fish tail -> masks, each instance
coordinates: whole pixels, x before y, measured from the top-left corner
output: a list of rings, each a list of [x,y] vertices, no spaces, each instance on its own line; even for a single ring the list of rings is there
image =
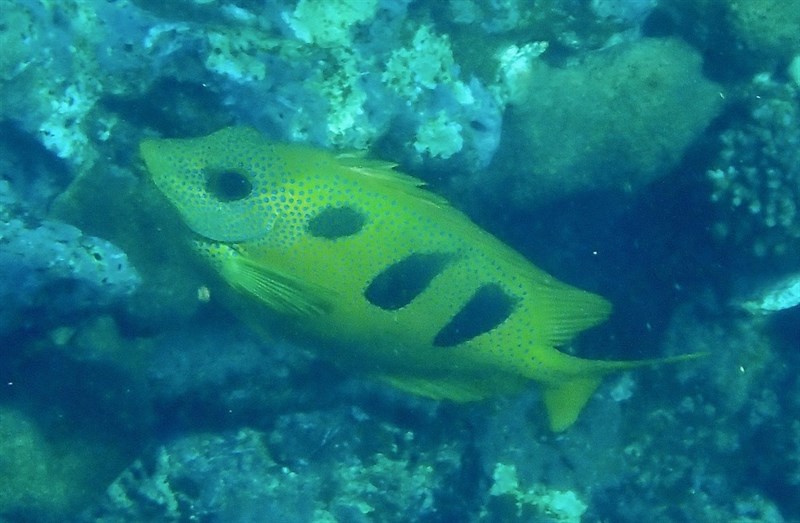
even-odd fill
[[[697,352],[682,355],[643,360],[619,361],[589,361],[583,373],[554,384],[545,384],[543,392],[543,397],[551,430],[558,432],[565,430],[573,424],[588,401],[607,374],[647,366],[675,363],[697,359],[708,355],[708,352]]]
[[[653,366],[676,363],[698,359],[709,355],[709,352],[703,351],[659,358],[626,361],[622,360],[608,361],[594,361],[593,363],[597,364],[598,370],[603,374],[608,374],[619,371],[635,369],[642,367]]]
[[[602,381],[602,375],[588,375],[577,377],[561,382],[556,385],[546,385],[543,391],[543,398],[547,413],[550,427],[553,432],[560,432],[570,427],[576,420],[589,399]]]

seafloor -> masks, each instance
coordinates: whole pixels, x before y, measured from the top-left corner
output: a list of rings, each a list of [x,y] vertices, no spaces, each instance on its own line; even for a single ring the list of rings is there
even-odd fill
[[[800,86],[800,0],[0,0],[0,522],[707,522],[800,522]],[[142,138],[201,136],[231,125],[251,125],[270,139],[362,154],[398,164],[544,270],[573,285],[600,294],[615,304],[612,318],[561,349],[589,358],[638,359],[708,351],[701,360],[617,374],[606,380],[573,426],[557,435],[549,431],[538,388],[466,405],[415,397],[316,357],[319,348],[285,340],[280,332],[253,334],[214,289],[211,276],[186,247],[187,228],[150,181],[138,151]]]

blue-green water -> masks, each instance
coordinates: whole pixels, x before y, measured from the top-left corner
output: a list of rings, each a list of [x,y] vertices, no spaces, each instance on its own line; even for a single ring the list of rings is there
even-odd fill
[[[483,0],[302,0],[298,1],[0,0],[0,522],[312,521],[329,522],[569,521],[758,522],[800,521],[800,380],[800,156],[800,5],[797,1],[671,0]],[[439,401],[408,394],[321,357],[326,347],[280,329],[252,332],[229,291],[187,245],[192,232],[150,180],[138,150],[143,138],[196,138],[232,125],[252,126],[270,140],[296,143],[393,162],[555,278],[607,298],[615,308],[610,319],[559,348],[585,358],[630,360],[707,351],[700,360],[609,375],[570,429],[550,432],[539,386],[473,403]]]

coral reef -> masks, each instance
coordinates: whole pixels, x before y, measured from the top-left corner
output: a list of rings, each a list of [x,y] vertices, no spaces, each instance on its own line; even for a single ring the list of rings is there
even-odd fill
[[[0,339],[18,330],[43,327],[48,324],[52,325],[88,310],[97,311],[119,303],[133,293],[140,283],[139,275],[129,262],[125,253],[106,240],[86,235],[74,226],[52,220],[44,220],[34,224],[27,224],[14,214],[14,207],[18,204],[7,181],[0,180],[0,292],[0,299],[4,304],[4,312],[0,321]]]
[[[733,31],[738,35],[751,51],[767,54],[786,60],[790,58],[800,51],[800,35],[796,29],[800,24],[800,3],[796,0],[727,0],[727,7]]]
[[[82,483],[82,469],[90,464],[88,457],[65,452],[48,441],[47,435],[40,430],[31,419],[19,412],[5,407],[0,407],[0,515],[29,514],[23,520],[33,520],[32,515],[47,520],[52,520],[54,514],[72,512],[87,501]]]
[[[768,75],[763,74],[755,77],[748,89],[744,115],[720,135],[722,149],[713,169],[707,173],[713,187],[712,198],[718,205],[719,217],[715,231],[718,236],[758,257],[773,256],[793,256],[800,245],[800,91],[796,85],[776,81]]]
[[[346,46],[350,44],[355,24],[369,21],[374,18],[378,5],[377,0],[364,0],[360,1],[344,0],[329,2],[318,0],[300,0],[291,14],[285,12],[283,16],[297,38],[304,42],[318,45],[322,47]]]
[[[0,517],[5,521],[35,521],[45,523],[63,521],[65,516],[77,513],[96,499],[130,457],[121,451],[122,446],[117,442],[111,443],[103,436],[82,434],[78,431],[65,429],[65,422],[54,420],[44,420],[40,412],[30,413],[27,408],[9,406],[4,404],[0,406]],[[5,387],[16,386],[25,388],[24,381],[19,383],[6,383]],[[53,409],[51,405],[41,406],[40,410]]]
[[[277,341],[270,343],[270,350],[265,352],[262,340],[257,339],[242,325],[227,326],[223,323],[210,319],[203,329],[169,331],[151,342],[155,347],[146,372],[150,400],[158,411],[180,423],[190,424],[202,411],[204,419],[246,423],[251,419],[266,418],[277,412],[319,406],[319,400],[314,398],[326,388],[333,389],[337,387],[337,373],[329,368],[315,364],[310,355],[296,347]],[[294,385],[298,382],[312,381],[320,386],[300,391]],[[225,347],[225,358],[220,358],[220,345]]]
[[[587,506],[571,491],[565,491],[549,490],[543,487],[536,487],[529,489],[520,488],[515,466],[497,463],[492,476],[493,482],[489,495],[500,498],[506,498],[516,507],[516,513],[502,515],[501,511],[490,504],[488,521],[503,520],[528,520],[546,517],[549,521],[569,523],[580,523]],[[529,514],[525,514],[526,511],[533,511]],[[503,503],[499,501],[495,504]]]
[[[730,80],[740,79],[744,76],[785,67],[800,51],[800,40],[796,28],[800,22],[800,3],[796,0],[660,0],[657,11],[671,21],[667,23],[692,43],[709,59],[705,69],[715,77]]]
[[[528,207],[581,191],[613,190],[632,192],[666,173],[679,162],[685,150],[721,110],[720,88],[702,76],[700,57],[683,42],[673,39],[644,39],[634,43],[621,45],[588,57],[582,64],[564,69],[555,69],[541,64],[530,72],[528,88],[522,98],[514,101],[504,135],[500,159],[493,167],[505,176],[487,182],[511,186],[517,206]]]
[[[456,449],[442,449],[438,455],[418,457],[415,464],[406,453],[413,442],[414,434],[385,425],[378,428],[366,417],[334,411],[330,413],[311,413],[282,418],[272,434],[246,428],[233,432],[199,433],[174,440],[132,465],[111,485],[105,498],[95,509],[86,513],[80,521],[121,522],[154,517],[165,522],[207,518],[224,521],[246,521],[256,519],[305,522],[310,521],[403,521],[422,520],[436,510],[435,499],[445,487],[445,480],[458,466]],[[300,450],[296,438],[311,446]],[[287,454],[287,445],[293,449]]]

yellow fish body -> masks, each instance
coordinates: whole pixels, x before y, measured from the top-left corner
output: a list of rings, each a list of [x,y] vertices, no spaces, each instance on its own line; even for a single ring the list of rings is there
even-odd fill
[[[606,373],[652,362],[587,361],[555,350],[581,331],[606,320],[611,306],[603,298],[561,283],[473,223],[444,200],[420,187],[423,182],[395,171],[390,164],[295,145],[270,143],[251,128],[227,128],[205,137],[190,139],[144,140],[140,151],[154,182],[178,210],[194,234],[196,247],[227,284],[251,298],[249,308],[267,324],[278,318],[305,339],[313,339],[327,359],[363,371],[408,391],[432,398],[470,401],[522,389],[530,380],[541,384],[552,430],[569,428]]]

